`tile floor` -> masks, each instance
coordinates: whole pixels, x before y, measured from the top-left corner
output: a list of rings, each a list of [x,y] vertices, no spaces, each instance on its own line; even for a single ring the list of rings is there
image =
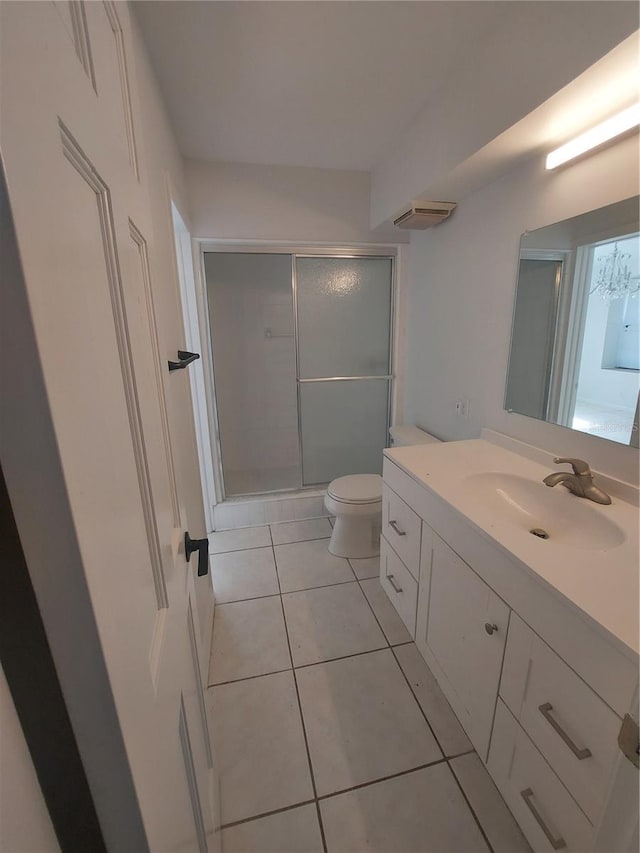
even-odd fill
[[[211,711],[216,759],[220,772],[223,853],[366,853],[485,853],[526,853],[528,846],[407,631],[378,582],[379,559],[347,560],[332,556],[327,549],[331,528],[326,517],[215,533],[210,537],[212,577],[217,600],[207,696]]]

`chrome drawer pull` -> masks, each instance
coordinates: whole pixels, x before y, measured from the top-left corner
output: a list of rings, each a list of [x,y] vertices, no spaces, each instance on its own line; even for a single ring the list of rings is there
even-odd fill
[[[553,710],[553,706],[548,702],[539,706],[539,710],[544,717],[576,757],[580,760],[586,759],[592,755],[591,751],[587,748],[579,748],[561,727],[556,720],[552,717],[550,712]]]
[[[533,792],[531,788],[526,788],[519,793],[536,821],[542,830],[554,850],[558,850],[566,848],[566,841],[561,837],[555,838],[546,825],[540,814],[531,801],[533,796]]]
[[[402,593],[403,589],[396,584],[394,580],[394,575],[393,574],[385,576],[396,593]]]
[[[401,536],[405,536],[406,534],[407,533],[400,528],[395,520],[390,520],[389,522],[389,526],[395,531],[397,535]]]

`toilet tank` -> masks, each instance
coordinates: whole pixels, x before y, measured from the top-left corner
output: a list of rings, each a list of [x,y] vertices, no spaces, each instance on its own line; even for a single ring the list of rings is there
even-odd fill
[[[391,445],[392,447],[422,444],[439,443],[439,439],[415,426],[402,425],[400,426],[394,426],[390,427]]]

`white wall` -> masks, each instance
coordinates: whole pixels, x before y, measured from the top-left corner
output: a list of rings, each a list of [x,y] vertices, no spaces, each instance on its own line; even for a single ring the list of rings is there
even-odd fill
[[[221,239],[268,240],[288,242],[299,241],[314,243],[397,243],[410,241],[408,235],[395,229],[381,229],[373,233],[369,227],[370,209],[370,176],[366,172],[224,163],[215,163],[187,160],[185,167],[194,236]]]
[[[443,199],[442,194],[431,195],[432,188],[457,167],[568,84],[638,28],[637,8],[631,3],[592,2],[588,3],[504,3],[498,25],[478,43],[477,49],[457,57],[457,67],[408,128],[398,128],[391,148],[373,169],[371,223],[376,226],[396,214],[401,206],[419,196]],[[526,45],[510,36],[515,28],[528,31],[529,39]]]
[[[9,853],[53,853],[60,849],[45,803],[4,672],[0,666],[0,849]]]
[[[522,233],[634,195],[638,186],[638,139],[637,134],[557,172],[545,172],[542,158],[536,157],[510,174],[462,200],[451,220],[423,234],[414,233],[409,251],[408,362],[405,421],[415,423],[443,439],[476,438],[484,425],[559,454],[587,458],[593,468],[633,482],[638,482],[638,451],[550,424],[503,411],[503,403],[520,238]],[[455,400],[468,397],[470,408],[468,419],[455,415]]]

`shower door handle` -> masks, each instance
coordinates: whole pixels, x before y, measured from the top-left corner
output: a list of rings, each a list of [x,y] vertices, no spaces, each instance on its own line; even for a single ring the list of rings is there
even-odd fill
[[[180,369],[184,369],[191,363],[200,358],[200,354],[186,351],[178,350],[178,357],[179,361],[176,362],[172,361],[168,361],[169,372]]]
[[[188,563],[190,560],[190,555],[196,551],[198,552],[198,566],[197,573],[199,577],[208,574],[209,566],[208,557],[209,543],[208,538],[196,540],[192,540],[188,532],[185,532],[184,539],[185,554]]]

